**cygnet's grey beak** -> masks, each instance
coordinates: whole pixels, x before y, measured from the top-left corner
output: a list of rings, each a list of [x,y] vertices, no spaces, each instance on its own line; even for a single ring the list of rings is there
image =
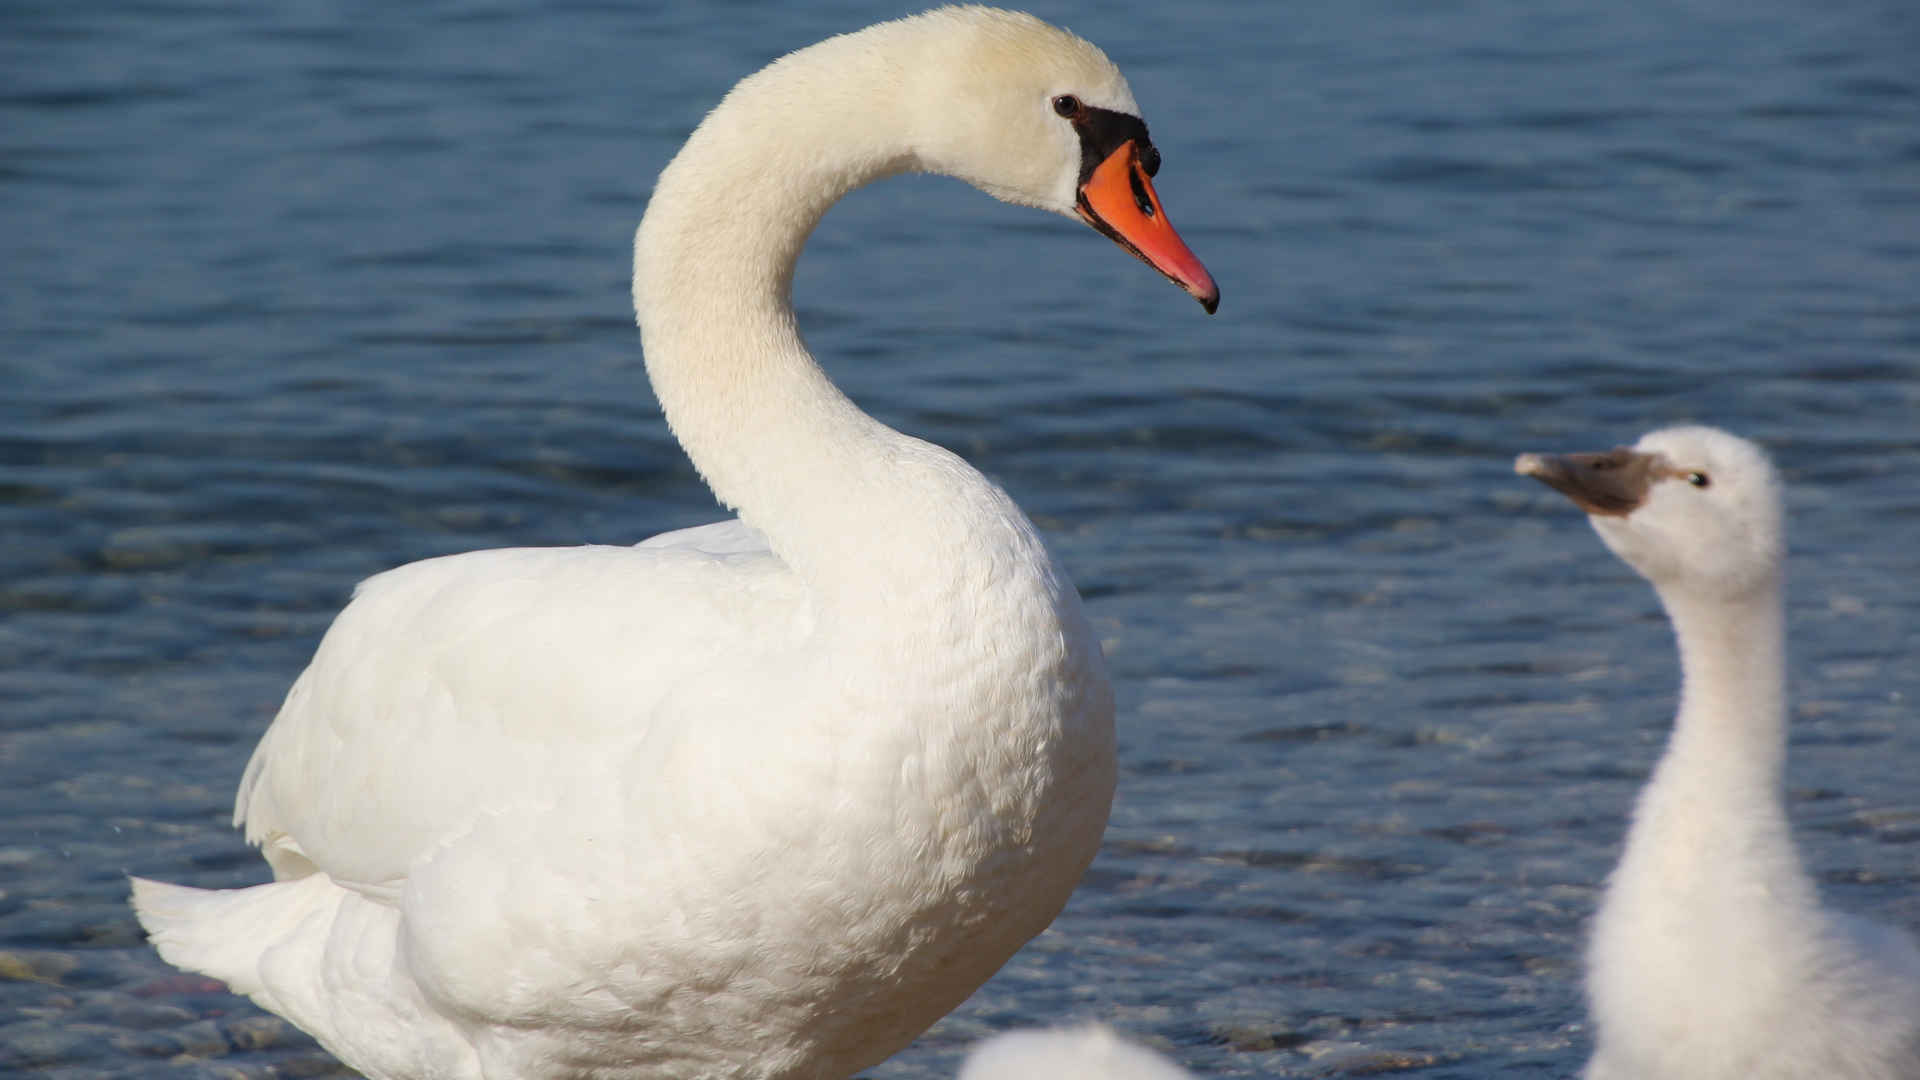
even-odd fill
[[[1628,447],[1619,447],[1603,453],[1544,454],[1524,453],[1515,458],[1514,469],[1518,474],[1532,477],[1557,490],[1588,514],[1604,516],[1627,516],[1645,501],[1655,475],[1656,456],[1638,452]]]

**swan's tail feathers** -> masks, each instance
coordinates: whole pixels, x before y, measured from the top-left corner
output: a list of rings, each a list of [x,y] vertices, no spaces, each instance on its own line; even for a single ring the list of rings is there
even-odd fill
[[[333,1053],[369,1076],[420,1075],[479,1077],[478,1069],[435,1068],[427,1063],[462,1061],[473,1054],[449,1022],[426,1009],[417,988],[397,961],[399,918],[396,909],[338,885],[325,873],[233,890],[204,890],[132,877],[132,905],[151,942],[169,964],[225,981],[231,989],[307,1031]]]
[[[130,877],[134,912],[162,958],[174,966],[220,979],[236,992],[253,998],[269,1009],[283,1011],[267,984],[265,967],[270,954],[299,938],[302,924],[317,913],[314,892],[308,879],[232,890],[206,890]]]
[[[131,877],[133,908],[161,957],[172,965],[221,980],[235,992],[317,1034],[328,1026],[329,980],[347,973],[362,948],[383,959],[381,977],[390,969],[397,920],[392,909],[372,903],[335,884],[326,874],[230,890],[205,890]]]

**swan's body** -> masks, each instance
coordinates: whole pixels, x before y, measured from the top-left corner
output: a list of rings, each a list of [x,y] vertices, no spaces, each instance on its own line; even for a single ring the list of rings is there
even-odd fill
[[[1127,1040],[1103,1025],[1089,1024],[1080,1027],[1009,1032],[984,1041],[969,1052],[956,1080],[1192,1080],[1191,1074],[1162,1055]]]
[[[1920,952],[1907,936],[1824,910],[1792,840],[1781,788],[1787,732],[1782,515],[1775,471],[1754,445],[1712,428],[1666,429],[1608,454],[1522,457],[1516,467],[1563,491],[1586,511],[1609,548],[1651,581],[1674,626],[1685,678],[1670,745],[1639,799],[1623,856],[1608,882],[1589,946],[1587,990],[1597,1043],[1587,1080],[1920,1080]]]
[[[883,427],[836,391],[800,343],[787,290],[805,236],[833,201],[867,180],[912,168],[953,172],[1002,197],[1088,218],[1212,306],[1218,293],[1150,201],[1154,154],[1123,78],[1093,46],[1028,17],[969,7],[884,24],[794,53],[738,85],[663,173],[636,239],[634,293],[651,378],[677,438],[737,521],[664,535],[637,547],[490,550],[411,564],[364,581],[295,685],[245,771],[235,813],[279,880],[223,893],[136,881],[135,907],[166,960],[219,978],[305,1029],[346,1062],[373,1077],[844,1077],[891,1054],[968,995],[1057,913],[1098,848],[1115,778],[1112,690],[1074,590],[1007,495],[951,453]]]

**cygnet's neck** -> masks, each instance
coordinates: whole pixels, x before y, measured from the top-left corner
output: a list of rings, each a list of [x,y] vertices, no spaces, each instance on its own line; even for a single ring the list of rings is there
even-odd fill
[[[778,62],[739,84],[699,127],[661,175],[636,237],[633,291],[649,376],[671,429],[719,500],[766,533],[777,552],[805,577],[816,579],[882,551],[888,531],[908,544],[946,493],[914,492],[899,471],[904,462],[951,458],[870,418],[833,386],[800,339],[790,297],[793,268],[809,233],[835,200],[868,181],[917,167],[907,99],[917,37],[906,24],[893,23],[825,42]],[[959,470],[933,470],[956,483],[987,483],[955,460]]]
[[[1777,587],[1732,600],[1664,586],[1659,591],[1678,638],[1683,676],[1681,702],[1666,751],[1637,803],[1622,862],[1610,884],[1606,925],[1636,927],[1651,902],[1664,920],[1677,906],[1732,920],[1736,908],[1747,914],[1797,911],[1816,901],[1794,847],[1781,791],[1786,735],[1783,616]]]
[[[1772,796],[1780,784],[1786,748],[1785,620],[1778,577],[1732,598],[1671,586],[1657,589],[1677,635],[1683,679],[1681,700],[1663,774],[1683,764],[1688,772],[1726,790]]]

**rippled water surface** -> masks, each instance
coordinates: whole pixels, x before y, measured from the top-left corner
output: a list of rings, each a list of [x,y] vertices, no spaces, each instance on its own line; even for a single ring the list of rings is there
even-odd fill
[[[1105,849],[1065,914],[964,1007],[872,1077],[949,1076],[962,1046],[990,1030],[1081,1017],[1109,1018],[1210,1076],[1556,1077],[1575,1071],[1588,1048],[1577,991],[1579,935],[1670,714],[1675,664],[1653,597],[1554,495],[1510,475],[1516,450],[1603,448],[1682,418],[1718,422],[1769,444],[1792,482],[1793,820],[1828,894],[1853,911],[1920,926],[1920,66],[1920,15],[1903,3],[1483,3],[1115,4],[1060,0],[1036,8],[1100,42],[1128,72],[1165,157],[1159,193],[1225,291],[1216,319],[1086,230],[923,177],[887,182],[834,210],[806,252],[795,291],[812,345],[857,401],[891,424],[955,448],[1004,483],[1049,535],[1104,636],[1122,701],[1122,785]],[[356,579],[405,561],[477,547],[633,539],[719,516],[647,394],[626,292],[628,244],[654,174],[730,82],[783,51],[902,10],[858,2],[821,5],[256,4],[160,0],[0,8],[0,866],[0,1064],[78,1076],[316,1075],[337,1067],[302,1035],[145,949],[124,898],[127,872],[216,887],[262,881],[266,867],[225,823],[244,758]]]

